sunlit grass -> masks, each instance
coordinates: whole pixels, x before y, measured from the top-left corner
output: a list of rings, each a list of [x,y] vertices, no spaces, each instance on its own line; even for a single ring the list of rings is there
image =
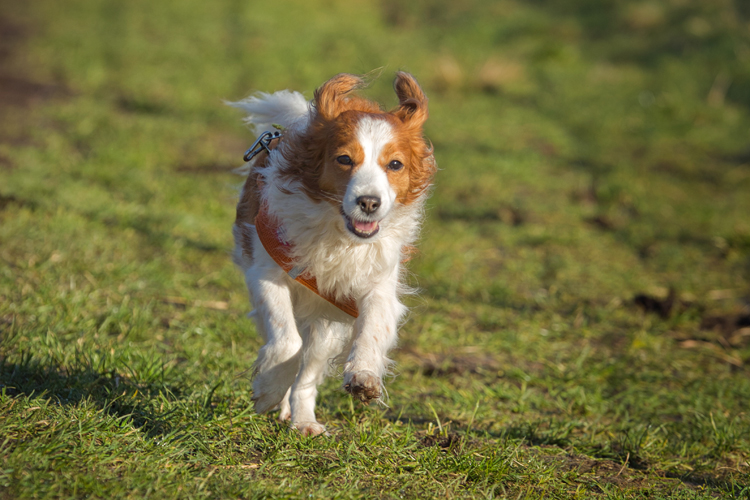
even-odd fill
[[[371,498],[742,498],[749,493],[750,420],[748,416],[750,343],[746,322],[750,292],[750,170],[747,146],[750,132],[750,14],[741,2],[462,2],[165,2],[79,0],[3,6],[4,74],[26,83],[28,95],[0,101],[0,472],[1,498]],[[249,369],[259,348],[242,279],[229,258],[234,205],[241,178],[231,174],[252,138],[223,100],[239,99],[256,90],[311,90],[338,71],[362,73],[382,70],[366,93],[392,107],[391,77],[398,68],[414,72],[431,99],[427,129],[440,167],[418,255],[410,262],[411,281],[421,289],[402,332],[387,408],[355,405],[334,377],[321,388],[318,414],[333,436],[308,440],[252,410]],[[645,312],[632,301],[639,293],[663,301],[674,289],[668,313]]]

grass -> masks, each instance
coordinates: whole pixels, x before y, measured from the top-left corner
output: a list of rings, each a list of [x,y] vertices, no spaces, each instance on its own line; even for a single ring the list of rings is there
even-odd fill
[[[0,23],[0,454],[0,498],[747,498],[750,494],[750,195],[750,11],[740,0],[627,2],[555,1],[288,2],[284,3],[164,1],[40,0],[32,6],[4,1]],[[231,173],[252,138],[221,99],[238,99],[255,90],[311,90],[338,71],[363,73],[383,67],[367,94],[393,106],[389,80],[396,69],[409,69],[419,78],[432,101],[427,131],[441,167],[411,280],[422,289],[402,333],[388,408],[355,405],[334,377],[322,387],[318,416],[333,431],[330,438],[305,439],[270,418],[252,412],[249,369],[259,348],[243,284],[229,257],[234,204],[240,179]]]

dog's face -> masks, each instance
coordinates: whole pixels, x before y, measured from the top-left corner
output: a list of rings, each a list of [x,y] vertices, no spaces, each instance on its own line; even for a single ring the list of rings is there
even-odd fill
[[[396,203],[408,203],[411,171],[421,168],[421,161],[413,162],[409,136],[403,123],[392,115],[385,113],[365,113],[357,111],[344,111],[331,125],[331,141],[328,145],[319,184],[322,191],[334,194],[333,199],[341,200],[340,208],[348,231],[357,237],[367,239],[378,233],[380,223],[389,213]]]
[[[400,105],[392,112],[384,112],[372,102],[347,94],[362,85],[362,80],[352,75],[338,75],[321,86],[315,93],[316,116],[313,121],[307,147],[309,162],[317,166],[309,170],[303,182],[306,191],[310,196],[333,204],[341,214],[343,226],[356,241],[364,242],[378,234],[381,225],[395,206],[411,204],[420,197],[429,186],[435,170],[432,152],[422,137],[422,127],[427,117],[427,99],[414,78],[407,73],[398,73],[394,86]]]

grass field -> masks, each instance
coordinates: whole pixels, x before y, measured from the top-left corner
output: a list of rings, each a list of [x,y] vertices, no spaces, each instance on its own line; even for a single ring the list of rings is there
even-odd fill
[[[745,0],[660,0],[638,2],[584,0],[379,2],[318,0],[266,3],[247,1],[0,0],[0,499],[31,498],[750,498],[750,6]],[[427,129],[440,169],[410,281],[422,289],[403,328],[387,407],[356,405],[333,377],[322,388],[317,411],[333,435],[306,439],[252,410],[249,369],[259,348],[243,283],[229,256],[234,205],[241,179],[232,173],[253,138],[224,100],[237,100],[257,90],[297,89],[307,93],[338,72],[364,73],[383,68],[367,93],[390,107],[396,103],[389,86],[397,69],[414,72],[430,98],[431,116]]]

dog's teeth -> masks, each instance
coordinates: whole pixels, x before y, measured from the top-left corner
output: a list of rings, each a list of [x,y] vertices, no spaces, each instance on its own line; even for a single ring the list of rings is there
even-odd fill
[[[360,221],[347,217],[346,217],[349,228],[355,235],[362,237],[369,237],[373,235],[378,232],[379,228],[379,222],[377,221],[368,222],[364,221]]]
[[[377,227],[378,223],[376,222],[369,222],[353,221],[354,228],[360,232],[368,234],[374,231]]]

